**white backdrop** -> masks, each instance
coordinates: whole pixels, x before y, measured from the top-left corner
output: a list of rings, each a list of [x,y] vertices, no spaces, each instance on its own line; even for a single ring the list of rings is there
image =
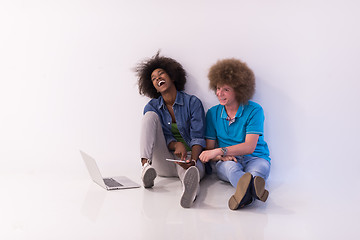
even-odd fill
[[[272,162],[271,178],[284,182],[309,183],[321,180],[320,190],[328,190],[335,184],[351,187],[347,183],[359,184],[357,177],[360,165],[357,143],[360,132],[359,86],[360,34],[358,28],[360,3],[351,0],[333,1],[312,0],[298,1],[240,1],[236,0],[212,1],[194,1],[136,0],[128,1],[72,0],[52,1],[36,0],[30,1],[0,0],[0,173],[17,173],[34,174],[62,172],[66,174],[87,173],[77,150],[82,149],[97,159],[103,172],[107,175],[139,172],[139,125],[144,105],[149,99],[139,96],[133,69],[139,61],[152,56],[161,48],[161,54],[175,59],[182,63],[188,74],[186,92],[197,95],[203,102],[206,110],[218,101],[208,87],[207,73],[210,66],[221,58],[235,57],[245,61],[255,72],[257,84],[254,100],[262,105],[266,114],[265,138],[270,147]]]

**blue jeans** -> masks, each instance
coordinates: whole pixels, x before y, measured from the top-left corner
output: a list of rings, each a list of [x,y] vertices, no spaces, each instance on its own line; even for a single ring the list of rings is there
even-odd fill
[[[220,179],[227,182],[230,182],[232,186],[236,188],[238,182],[241,177],[247,172],[251,173],[254,177],[259,176],[266,180],[268,178],[270,171],[270,162],[262,158],[246,156],[236,156],[238,162],[232,161],[217,161],[216,166],[217,174]]]

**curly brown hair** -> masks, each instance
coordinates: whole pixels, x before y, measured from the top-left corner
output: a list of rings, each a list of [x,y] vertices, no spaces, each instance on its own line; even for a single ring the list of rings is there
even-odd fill
[[[230,59],[226,59],[220,60],[210,68],[208,75],[210,81],[209,85],[210,89],[214,90],[216,95],[217,85],[223,85],[225,84],[230,86],[234,89],[237,101],[241,104],[247,104],[254,94],[255,90],[255,77],[253,72],[246,64],[237,59],[232,58]]]
[[[154,87],[152,82],[151,75],[154,70],[159,68],[164,70],[168,74],[170,78],[174,83],[175,86],[178,91],[183,91],[185,87],[186,79],[186,73],[181,64],[175,60],[171,58],[165,57],[160,57],[159,55],[160,51],[158,51],[156,55],[149,59],[147,59],[136,66],[135,71],[138,77],[138,82],[139,94],[147,96],[151,98],[157,98],[161,95]]]

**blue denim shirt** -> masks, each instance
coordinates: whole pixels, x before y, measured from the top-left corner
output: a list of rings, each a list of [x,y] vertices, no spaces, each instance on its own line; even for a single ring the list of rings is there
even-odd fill
[[[191,149],[193,145],[200,145],[205,149],[206,143],[204,138],[205,130],[205,114],[204,109],[202,103],[196,96],[187,94],[181,91],[177,91],[177,95],[173,107],[176,122],[180,133],[183,138]],[[171,127],[172,119],[161,95],[159,98],[150,100],[144,109],[144,114],[149,111],[157,113],[161,121],[163,131],[167,145],[171,142],[176,140],[171,131]]]

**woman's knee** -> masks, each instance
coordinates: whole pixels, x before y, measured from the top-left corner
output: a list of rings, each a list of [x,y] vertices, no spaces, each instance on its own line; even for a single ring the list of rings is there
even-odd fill
[[[145,113],[142,120],[142,128],[145,129],[150,128],[152,129],[156,129],[156,127],[161,127],[161,123],[158,114],[152,111],[149,111]]]
[[[143,121],[155,121],[153,122],[159,121],[159,117],[158,114],[152,111],[150,111],[146,112],[143,116]]]

